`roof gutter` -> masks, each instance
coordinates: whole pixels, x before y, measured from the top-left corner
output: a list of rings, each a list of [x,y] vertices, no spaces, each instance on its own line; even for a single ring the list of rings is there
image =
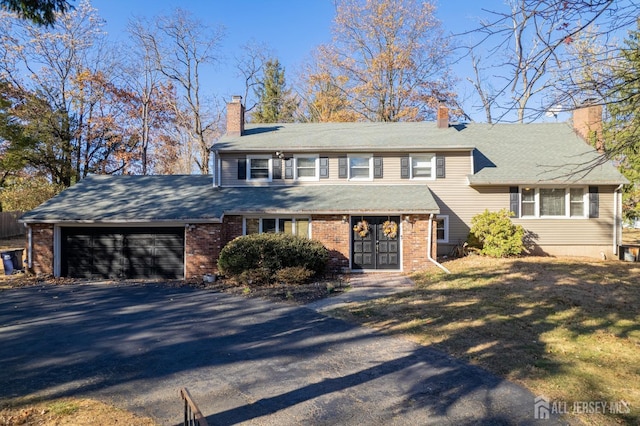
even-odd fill
[[[448,269],[438,262],[432,257],[432,251],[433,229],[433,221],[434,215],[432,212],[429,217],[428,226],[427,250],[427,257],[429,261],[430,261],[441,269],[448,274],[452,273]]]

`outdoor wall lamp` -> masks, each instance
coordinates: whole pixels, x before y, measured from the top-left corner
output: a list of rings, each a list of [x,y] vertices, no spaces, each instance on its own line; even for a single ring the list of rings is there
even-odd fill
[[[348,220],[348,216],[347,215],[343,215],[342,218],[342,223],[347,223]]]
[[[275,153],[276,157],[278,157],[280,159],[284,159],[285,157],[285,156],[284,152],[280,151],[276,151]]]

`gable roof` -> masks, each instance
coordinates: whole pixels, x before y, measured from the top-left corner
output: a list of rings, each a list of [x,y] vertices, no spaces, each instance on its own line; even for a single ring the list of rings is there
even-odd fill
[[[211,176],[192,175],[136,176],[111,176],[97,175],[88,177],[21,217],[21,221],[27,223],[88,223],[163,222],[167,223],[210,222],[220,221],[225,214],[353,214],[369,212],[384,214],[412,213],[417,214],[439,213],[439,208],[427,185],[406,185],[401,187],[385,185],[323,185],[303,186],[213,187]]]
[[[388,152],[465,151],[474,152],[474,173],[469,175],[469,183],[473,185],[518,184],[530,184],[541,183],[554,184],[569,183],[615,185],[628,182],[617,170],[581,138],[574,131],[567,123],[491,124],[473,123],[452,125],[445,129],[440,129],[432,122],[390,123],[315,123],[259,124],[247,125],[243,136],[224,136],[213,148],[221,153],[232,152],[307,152],[311,153]]]

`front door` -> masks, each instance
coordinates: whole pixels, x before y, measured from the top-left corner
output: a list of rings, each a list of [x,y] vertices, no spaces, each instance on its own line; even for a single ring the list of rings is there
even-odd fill
[[[366,216],[362,217],[352,217],[351,223],[352,231],[352,269],[372,269],[387,270],[400,269],[399,254],[399,216]]]

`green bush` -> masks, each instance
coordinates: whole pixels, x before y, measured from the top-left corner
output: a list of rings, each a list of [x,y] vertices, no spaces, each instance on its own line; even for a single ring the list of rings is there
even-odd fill
[[[521,254],[524,249],[523,239],[526,232],[522,226],[513,224],[510,218],[512,214],[508,209],[503,209],[497,212],[490,212],[486,210],[482,213],[472,217],[470,235],[468,241],[471,246],[478,246],[481,254],[493,257],[507,257]]]
[[[328,251],[320,242],[287,234],[279,234],[265,233],[263,234],[255,234],[239,237],[227,244],[221,251],[218,261],[218,266],[221,273],[228,276],[238,276],[244,272],[264,268],[272,278],[276,272],[285,268],[298,267],[304,268],[317,275],[324,272],[328,259]]]

